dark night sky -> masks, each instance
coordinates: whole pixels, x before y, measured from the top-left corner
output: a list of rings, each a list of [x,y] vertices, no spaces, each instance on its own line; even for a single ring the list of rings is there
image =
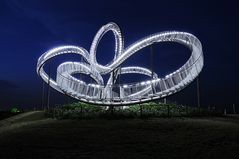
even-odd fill
[[[157,32],[170,30],[187,31],[197,36],[202,42],[205,60],[205,65],[201,77],[202,102],[204,106],[212,105],[219,106],[225,105],[228,106],[233,103],[238,104],[238,62],[238,30],[239,26],[238,21],[238,7],[235,1],[226,0],[224,1],[180,1],[176,0],[172,1],[160,0],[134,1],[122,0],[118,1],[108,0],[81,1],[75,0],[21,0],[0,0],[0,49],[0,109],[8,108],[14,105],[31,108],[36,106],[40,106],[41,98],[41,79],[37,76],[35,67],[39,56],[47,50],[60,45],[76,45],[81,46],[88,50],[95,34],[102,25],[112,21],[118,24],[122,29],[126,46],[139,39],[147,35]],[[155,45],[155,51],[154,66],[157,73],[159,72],[163,74],[169,72],[185,62],[190,53],[182,47],[175,44],[166,44]],[[105,64],[112,59],[113,55],[112,51],[114,46],[112,33],[107,34],[100,44],[97,55],[99,62]],[[185,89],[171,98],[179,103],[194,105],[196,98],[195,82]],[[143,53],[125,63],[127,64],[135,62],[149,67],[149,60],[145,60],[145,57],[150,59],[147,53]],[[51,103],[53,105],[66,102],[67,98],[52,90]],[[148,52],[147,47],[144,52]]]

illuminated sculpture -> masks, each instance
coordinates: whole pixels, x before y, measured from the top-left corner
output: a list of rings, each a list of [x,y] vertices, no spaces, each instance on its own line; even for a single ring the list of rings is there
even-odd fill
[[[95,36],[90,49],[90,52],[81,47],[73,46],[63,46],[52,49],[43,54],[38,60],[37,67],[37,72],[45,82],[49,83],[50,86],[58,91],[81,101],[94,104],[105,105],[113,105],[118,106],[139,103],[162,98],[168,96],[181,90],[184,88],[198,76],[202,69],[203,65],[203,55],[201,43],[195,36],[189,33],[174,31],[162,32],[150,35],[134,43],[128,47],[124,48],[121,32],[118,26],[114,23],[108,23],[99,30]],[[191,52],[191,56],[185,64],[175,71],[167,75],[163,78],[159,78],[157,74],[148,69],[140,67],[119,67],[125,60],[141,49],[156,43],[166,41],[177,42],[189,48]],[[111,31],[114,33],[115,41],[115,53],[113,61],[104,66],[98,63],[96,59],[96,55],[97,47],[101,39],[107,31]],[[58,66],[57,71],[56,80],[54,80],[47,75],[43,68],[44,64],[50,59],[63,54],[78,54],[84,58],[84,62],[64,62]],[[146,75],[152,77],[152,79],[147,81],[139,81],[138,83],[128,84],[114,84],[119,74],[128,74],[130,73],[134,73]],[[79,74],[77,73],[89,75],[96,82],[88,84],[72,75],[74,74]],[[111,74],[105,86],[102,76],[106,74]]]

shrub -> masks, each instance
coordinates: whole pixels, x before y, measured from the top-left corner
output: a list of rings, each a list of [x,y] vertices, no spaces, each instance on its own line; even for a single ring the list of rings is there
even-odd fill
[[[78,102],[76,103],[75,103],[64,105],[60,107],[57,107],[51,112],[53,117],[60,119],[80,119],[85,118],[83,119],[102,118],[110,118],[110,119],[114,118],[118,119],[119,118],[134,118],[141,117],[145,118],[154,117],[171,117],[198,116],[212,116],[219,115],[222,113],[216,112],[209,112],[208,110],[204,109],[200,109],[193,107],[189,107],[181,105],[171,104],[167,104],[151,102],[147,103],[131,105],[132,106],[122,107],[113,107],[113,112],[109,107],[103,106],[97,106],[85,103]]]

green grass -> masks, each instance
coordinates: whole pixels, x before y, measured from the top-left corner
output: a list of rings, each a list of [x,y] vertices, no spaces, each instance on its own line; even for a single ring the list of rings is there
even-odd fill
[[[42,112],[36,112],[16,122],[0,127],[0,158],[62,158],[100,158],[104,159],[111,158],[120,159],[136,158],[140,159],[147,158],[199,158],[237,158],[239,155],[239,118],[185,118],[153,118],[145,120],[141,119],[108,120],[104,119],[78,120],[56,120],[42,117]],[[32,117],[34,121],[29,120]]]

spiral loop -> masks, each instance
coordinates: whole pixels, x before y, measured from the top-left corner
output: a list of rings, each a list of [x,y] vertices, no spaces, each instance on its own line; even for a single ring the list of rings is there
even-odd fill
[[[185,32],[171,31],[156,33],[141,39],[124,49],[123,39],[119,27],[114,23],[108,23],[99,30],[94,38],[90,49],[90,53],[82,47],[72,46],[63,46],[52,49],[43,54],[38,60],[37,67],[37,72],[45,82],[49,82],[49,85],[58,91],[66,94],[81,101],[101,105],[113,105],[118,106],[139,103],[162,98],[177,92],[183,89],[197,77],[201,71],[204,63],[201,43],[194,35]],[[155,43],[163,42],[167,41],[179,43],[189,48],[191,52],[191,56],[185,64],[175,71],[167,75],[163,78],[159,78],[157,74],[146,68],[134,66],[128,67],[119,67],[123,62],[140,50]],[[98,63],[96,59],[96,54],[98,45],[101,39],[107,31],[113,31],[115,38],[115,54],[114,58],[111,62],[104,66]],[[47,75],[43,68],[44,64],[50,59],[63,54],[77,54],[83,57],[85,62],[64,62],[58,66],[57,71],[56,80],[54,80]],[[152,77],[152,80],[128,84],[114,84],[119,74],[127,74],[129,73],[141,74]],[[96,82],[88,84],[83,80],[75,78],[73,75],[79,73],[88,75]],[[102,75],[110,73],[110,76],[105,86]]]

